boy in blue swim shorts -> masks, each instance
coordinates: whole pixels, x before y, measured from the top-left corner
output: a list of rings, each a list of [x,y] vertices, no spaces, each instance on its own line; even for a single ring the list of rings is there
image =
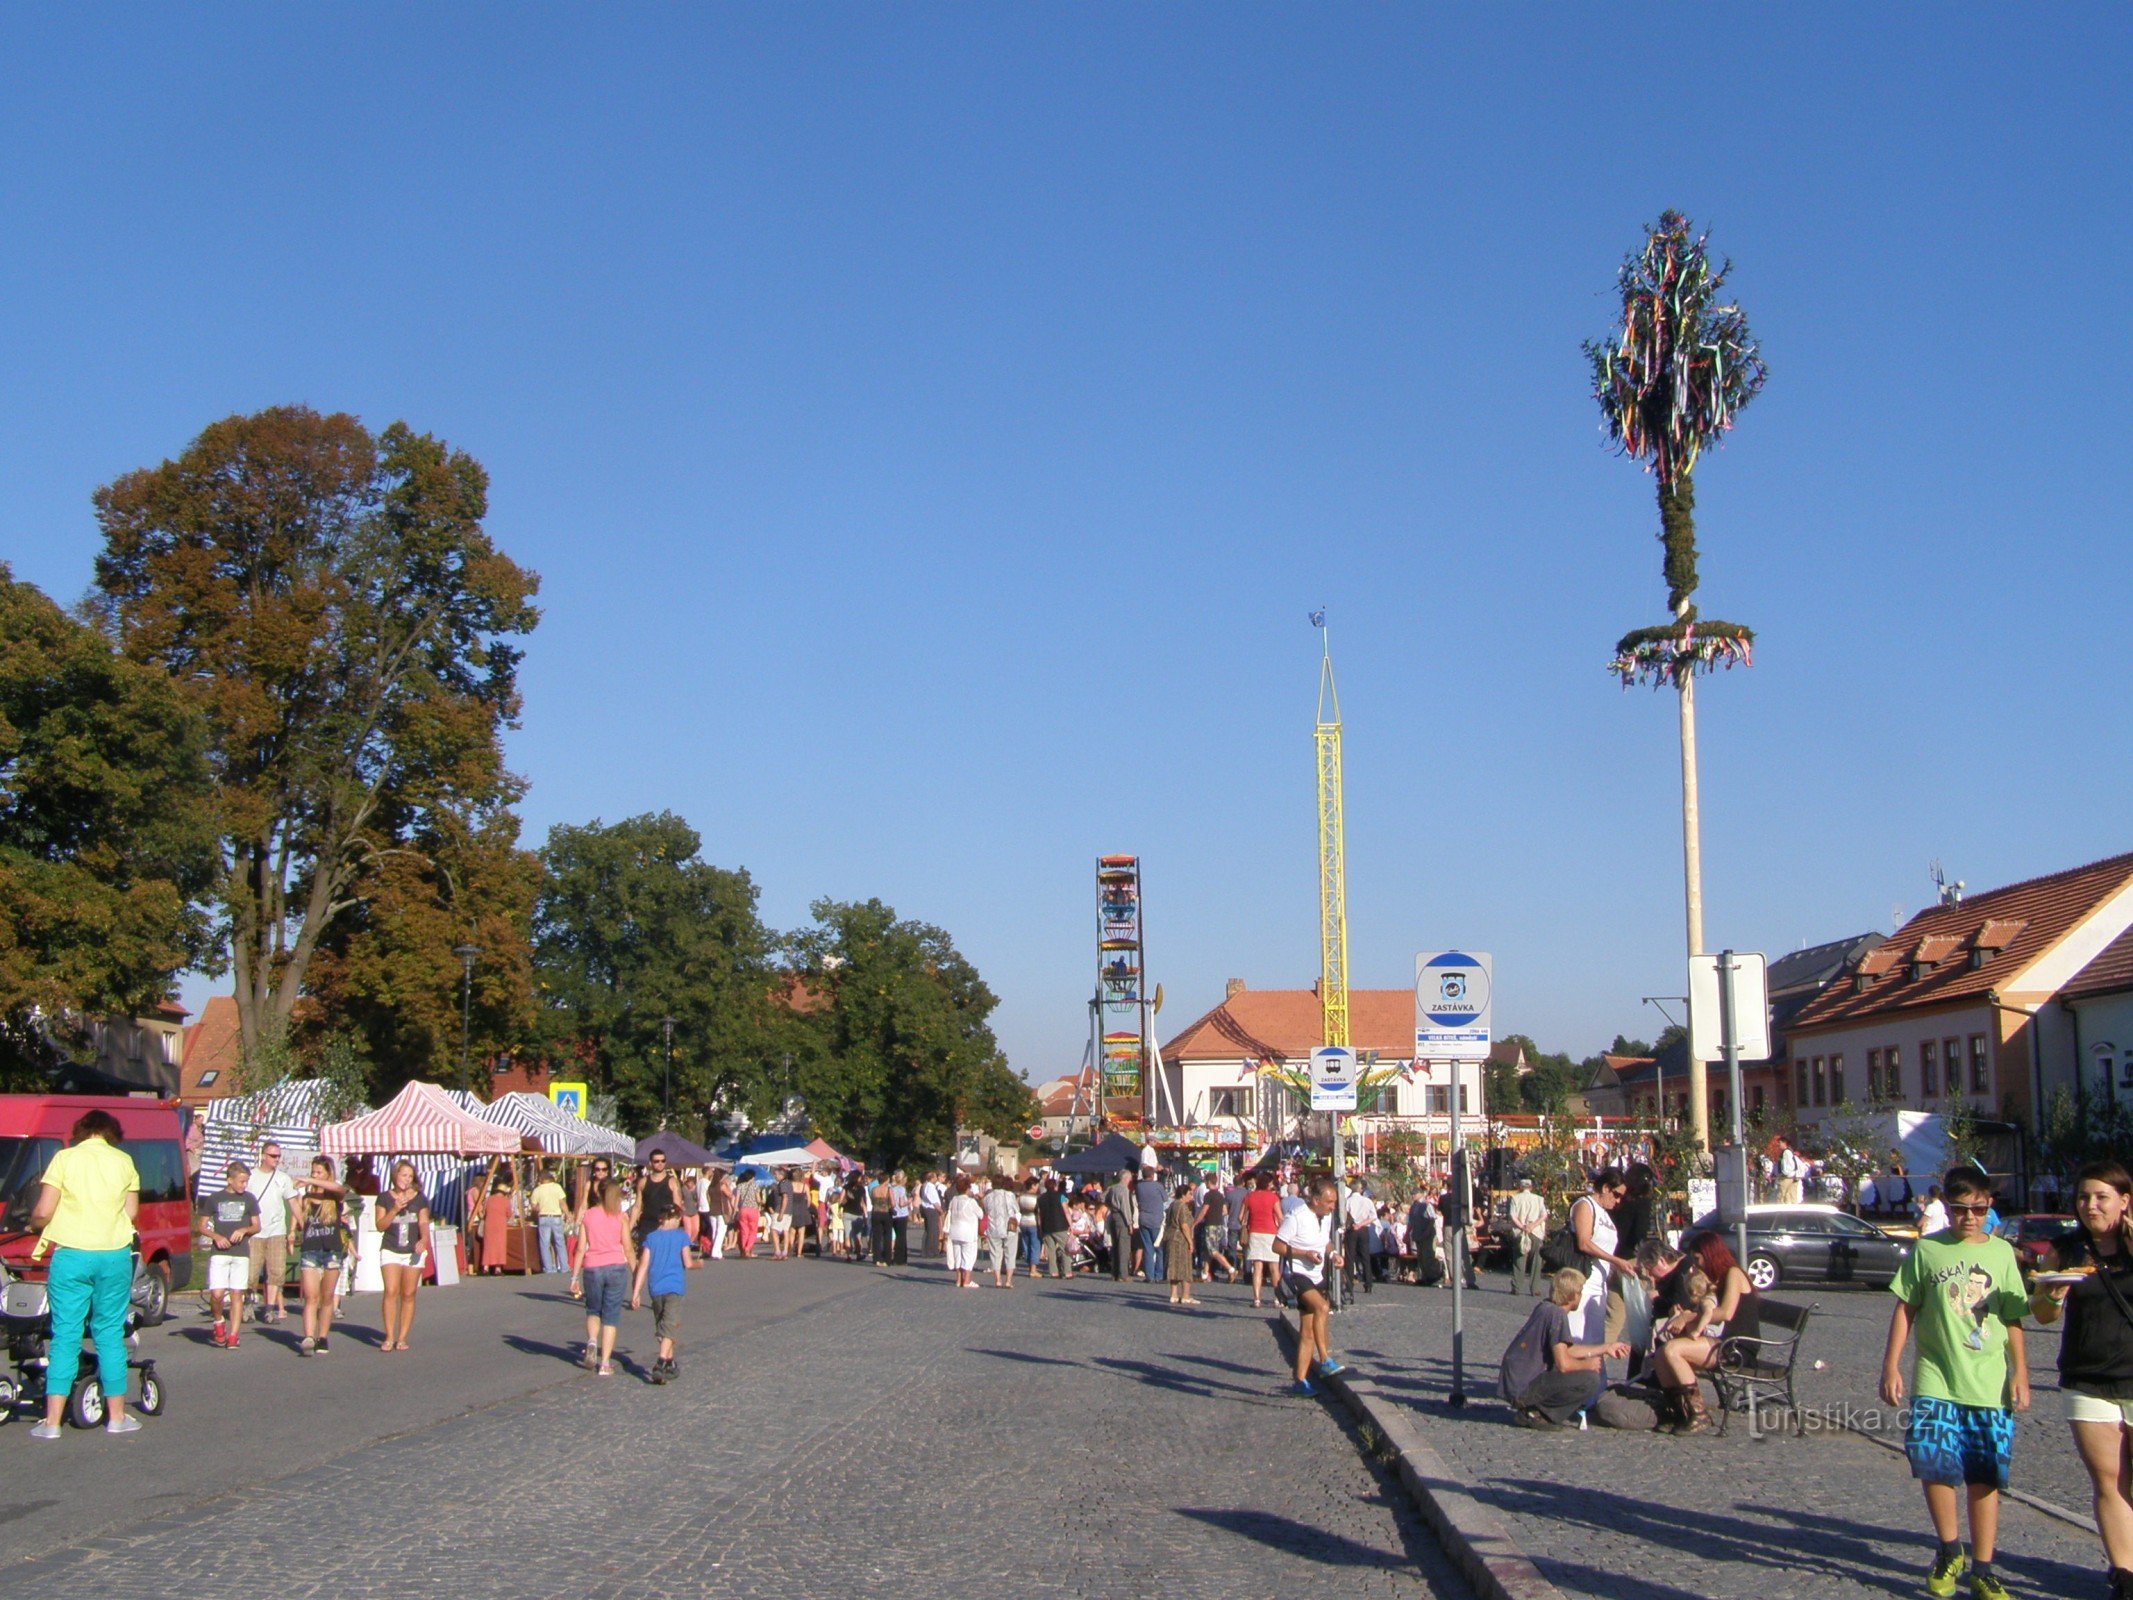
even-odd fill
[[[1906,1398],[1900,1359],[1915,1327],[1918,1346],[1905,1443],[1913,1475],[1921,1482],[1939,1546],[1925,1584],[1933,1597],[1954,1596],[1964,1571],[1957,1491],[1967,1491],[1971,1544],[1970,1589],[1973,1600],[2006,1600],[2007,1592],[1993,1571],[1999,1492],[2008,1485],[2015,1412],[2028,1409],[2030,1396],[2022,1322],[2029,1307],[2014,1249],[1985,1230],[1993,1196],[1984,1173],[1968,1166],[1948,1172],[1942,1186],[1951,1226],[1922,1238],[1890,1285],[1898,1302],[1892,1315],[1881,1383],[1882,1400],[1895,1407]]]

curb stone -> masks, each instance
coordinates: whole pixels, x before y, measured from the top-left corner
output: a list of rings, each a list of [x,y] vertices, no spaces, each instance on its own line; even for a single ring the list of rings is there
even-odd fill
[[[1339,1374],[1312,1380],[1335,1394],[1359,1422],[1378,1432],[1392,1456],[1402,1485],[1447,1552],[1485,1600],[1564,1600],[1561,1591],[1548,1581],[1516,1543],[1502,1517],[1475,1497],[1466,1483],[1454,1475],[1440,1456],[1424,1442],[1404,1409],[1351,1367]],[[1296,1318],[1291,1308],[1281,1307],[1279,1325],[1292,1347],[1296,1333]]]

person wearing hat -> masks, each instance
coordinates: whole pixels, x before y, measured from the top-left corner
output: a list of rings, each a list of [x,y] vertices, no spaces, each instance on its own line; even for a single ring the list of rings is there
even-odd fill
[[[1520,1177],[1509,1203],[1509,1214],[1515,1249],[1512,1272],[1512,1293],[1534,1297],[1540,1294],[1541,1252],[1549,1214],[1545,1200],[1535,1191],[1530,1177]]]

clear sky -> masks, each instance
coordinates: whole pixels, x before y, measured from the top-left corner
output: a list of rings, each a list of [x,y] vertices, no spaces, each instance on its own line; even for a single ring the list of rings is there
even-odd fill
[[[948,928],[1002,997],[995,1023],[1016,1067],[1038,1079],[1079,1060],[1094,962],[1094,855],[1140,853],[1164,1034],[1220,1000],[1223,979],[1303,986],[1317,971],[1311,728],[1318,645],[1306,613],[1328,606],[1345,713],[1353,981],[1404,986],[1417,948],[1492,950],[1499,1026],[1578,1053],[1660,1025],[1638,996],[1682,992],[1678,775],[1672,702],[1603,673],[1611,641],[1662,611],[1651,480],[1604,449],[1577,347],[1609,326],[1614,266],[1667,205],[1709,227],[1770,361],[1769,387],[1697,477],[1705,612],[1759,628],[1755,668],[1709,679],[1700,697],[1710,943],[1777,951],[1878,926],[1927,902],[1932,857],[1977,889],[2131,848],[2133,597],[2127,506],[2133,9],[1797,6],[1757,23],[1717,7],[1133,6],[15,8],[0,73],[0,557],[64,600],[88,585],[96,485],[176,452],[212,418],[293,400],[437,432],[491,469],[493,535],[545,580],[512,757],[529,779],[528,840],[563,822],[671,807],[700,828],[711,860],[750,869],[774,925],[799,925],[812,898],[873,896]]]

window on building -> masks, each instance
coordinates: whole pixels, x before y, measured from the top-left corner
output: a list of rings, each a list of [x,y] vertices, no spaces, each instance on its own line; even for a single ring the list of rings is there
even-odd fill
[[[1920,1052],[1920,1091],[1922,1099],[1931,1100],[1939,1094],[1938,1077],[1937,1048],[1935,1041],[1929,1039],[1921,1042]]]
[[[1830,1056],[1830,1103],[1835,1106],[1847,1103],[1844,1060],[1840,1053]]]
[[[1751,1091],[1751,1108],[1753,1113],[1761,1113],[1765,1105],[1765,1091],[1762,1085],[1755,1085]]]
[[[1427,1114],[1434,1116],[1448,1116],[1450,1104],[1448,1088],[1444,1086],[1430,1086],[1427,1093]]]
[[[1962,1041],[1957,1038],[1946,1038],[1942,1042],[1943,1088],[1945,1093],[1951,1095],[1960,1093],[1962,1088],[1963,1056]]]
[[[1901,1059],[1901,1046],[1891,1045],[1885,1049],[1883,1059],[1883,1093],[1892,1100],[1903,1096]]]
[[[1881,1098],[1882,1090],[1882,1051],[1878,1048],[1869,1048],[1866,1056],[1867,1078],[1867,1092],[1870,1100],[1877,1100]]]
[[[1810,1104],[1810,1070],[1808,1060],[1804,1057],[1798,1059],[1795,1064],[1797,1080],[1796,1103],[1803,1107]]]
[[[1985,1034],[1971,1034],[1969,1038],[1970,1082],[1970,1092],[1974,1094],[1989,1094],[1990,1088]]]
[[[1822,1106],[1828,1104],[1828,1087],[1826,1059],[1817,1055],[1813,1060],[1813,1105]]]
[[[212,1086],[219,1077],[219,1069],[210,1069],[203,1072],[198,1079],[198,1087],[205,1088]]]
[[[1245,1099],[1248,1090],[1240,1087],[1213,1088],[1209,1092],[1209,1116],[1216,1119],[1241,1118],[1247,1115]]]

